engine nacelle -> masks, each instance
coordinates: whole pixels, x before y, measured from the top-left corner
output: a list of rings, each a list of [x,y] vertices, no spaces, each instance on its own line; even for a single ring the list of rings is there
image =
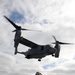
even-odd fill
[[[58,58],[59,56],[60,50],[57,50],[56,48],[55,57]]]

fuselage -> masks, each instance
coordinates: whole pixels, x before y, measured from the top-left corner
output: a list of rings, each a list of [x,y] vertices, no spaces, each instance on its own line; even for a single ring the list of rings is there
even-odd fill
[[[51,55],[55,53],[56,49],[52,47],[49,45],[44,45],[46,46],[42,45],[44,46],[38,46],[37,48],[31,49],[29,49],[26,53],[25,51],[26,58],[31,58],[29,59],[34,58],[42,58],[48,55]]]

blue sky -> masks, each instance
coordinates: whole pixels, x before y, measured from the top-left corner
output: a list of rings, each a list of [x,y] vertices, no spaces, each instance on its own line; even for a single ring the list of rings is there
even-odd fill
[[[56,63],[50,63],[52,64],[47,64],[42,67],[45,69],[52,68],[56,66]]]
[[[42,73],[44,75],[75,75],[75,58],[74,60],[75,54],[75,44],[74,45],[66,46],[61,46],[60,57],[58,58],[57,59],[51,56],[46,56],[48,57],[43,58],[41,62],[38,62],[37,59],[31,59],[29,60],[24,57],[24,56],[19,54],[15,55],[14,54],[14,40],[13,42],[14,37],[14,33],[10,32],[14,29],[13,28],[9,22],[3,17],[5,15],[11,19],[14,22],[18,25],[22,25],[24,29],[25,28],[33,29],[37,30],[41,30],[43,32],[34,32],[26,31],[22,32],[22,36],[23,36],[28,39],[39,44],[49,44],[54,41],[53,37],[52,37],[53,35],[56,36],[57,40],[65,42],[70,42],[75,43],[75,35],[74,36],[75,30],[75,1],[73,0],[18,0],[20,1],[16,0],[1,0],[0,3],[0,38],[0,75],[33,75],[38,71]],[[19,45],[19,51],[27,51],[29,48],[25,46]],[[40,35],[40,39],[39,37]]]
[[[14,22],[17,23],[25,23],[25,18],[22,13],[19,12],[14,10],[15,11],[12,11],[9,18]]]

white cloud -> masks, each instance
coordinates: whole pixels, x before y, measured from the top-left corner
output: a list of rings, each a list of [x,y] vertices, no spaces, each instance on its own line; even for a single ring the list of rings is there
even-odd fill
[[[14,0],[16,1],[10,0],[1,0],[0,3],[0,37],[0,75],[26,75],[24,74],[30,75],[30,74],[32,75],[36,73],[36,71],[38,71],[42,73],[44,75],[59,75],[59,74],[63,75],[67,74],[68,75],[74,75],[75,73],[75,67],[74,69],[75,63],[74,65],[75,61],[73,58],[75,57],[75,51],[74,49],[75,45],[71,46],[62,46],[61,49],[60,58],[56,59],[50,56],[46,57],[43,60],[42,58],[42,62],[39,62],[35,59],[30,60],[26,59],[25,59],[23,55],[17,54],[15,57],[14,53],[14,49],[13,45],[14,43],[13,41],[14,37],[14,33],[10,32],[15,28],[5,19],[4,19],[3,15],[6,15],[8,18],[12,12],[12,11],[16,10],[24,15],[24,16],[27,21],[24,25],[22,23],[22,26],[27,27],[25,28],[41,30],[44,32],[30,32],[26,31],[21,33],[23,33],[22,35],[27,38],[39,44],[49,44],[55,40],[52,37],[52,35],[55,35],[57,39],[57,40],[65,42],[71,42],[75,43],[75,37],[74,32],[75,34],[75,28],[74,23],[75,25],[74,10],[74,5],[75,1],[73,0],[39,0]],[[52,68],[50,67],[44,71],[43,66],[49,64],[51,64],[54,63],[56,64],[56,66]],[[19,48],[20,52],[21,50],[25,50],[25,52],[28,48],[25,47],[20,45]],[[39,38],[40,35],[40,40]]]

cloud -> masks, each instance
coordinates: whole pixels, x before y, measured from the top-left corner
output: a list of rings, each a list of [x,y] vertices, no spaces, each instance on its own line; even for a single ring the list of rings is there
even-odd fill
[[[59,75],[60,73],[61,75],[65,74],[70,75],[70,74],[74,75],[75,73],[75,67],[74,69],[75,64],[74,63],[75,61],[71,60],[67,61],[60,65],[58,69],[57,68],[53,71],[51,72]]]
[[[3,75],[10,73],[14,63],[15,63],[15,59],[10,55],[2,52],[0,52],[0,62],[1,60],[0,65],[0,74],[4,74]],[[11,69],[10,70],[10,68],[11,68]]]
[[[56,66],[56,64],[55,63],[51,63],[51,64],[44,65],[43,67],[44,69],[48,69],[48,67],[51,67],[52,68]]]
[[[39,62],[35,59],[29,59],[31,60],[25,59],[25,57],[23,55],[17,54],[15,57],[14,52],[14,45],[13,47],[14,41],[13,42],[14,37],[14,33],[10,32],[15,28],[2,16],[5,15],[8,17],[13,16],[13,17],[16,15],[11,13],[16,12],[18,16],[19,18],[20,16],[20,20],[23,20],[23,24],[22,22],[15,23],[18,25],[21,25],[26,28],[38,30],[41,30],[42,32],[33,32],[28,31],[22,32],[22,36],[23,36],[28,39],[35,42],[35,43],[42,44],[49,44],[54,41],[52,35],[56,36],[56,39],[60,41],[67,42],[71,42],[75,43],[75,37],[74,32],[75,34],[75,28],[74,23],[75,25],[74,18],[74,13],[72,12],[71,13],[69,12],[71,9],[73,12],[74,9],[74,3],[73,6],[71,4],[75,2],[72,0],[73,1],[67,0],[48,0],[21,0],[17,1],[19,0],[12,1],[14,0],[10,0],[4,1],[6,0],[1,0],[0,3],[0,37],[0,75],[30,75],[30,74],[32,75],[36,73],[36,71],[38,71],[42,73],[44,75],[55,75],[57,74],[66,75],[64,74],[71,75],[69,74],[73,75],[75,74],[74,69],[75,71],[74,65],[75,67],[75,62],[74,58],[75,54],[74,45],[72,46],[61,46],[60,58],[59,56],[58,60],[51,56],[48,56],[42,59],[42,62]],[[19,47],[19,51],[25,51],[29,48],[27,48],[21,45]],[[44,70],[43,66],[47,66],[47,65],[49,66],[45,69]],[[24,18],[21,19],[20,15],[24,17]],[[68,8],[67,10],[69,4],[70,4],[69,8],[70,8],[70,10]],[[71,7],[72,9],[73,7],[73,10],[72,10]],[[40,35],[40,40],[39,38]],[[53,66],[55,67],[50,67]],[[66,11],[68,10],[68,12]],[[19,12],[19,16],[18,14]],[[73,15],[71,14],[73,13]],[[12,21],[14,21],[15,19]]]

